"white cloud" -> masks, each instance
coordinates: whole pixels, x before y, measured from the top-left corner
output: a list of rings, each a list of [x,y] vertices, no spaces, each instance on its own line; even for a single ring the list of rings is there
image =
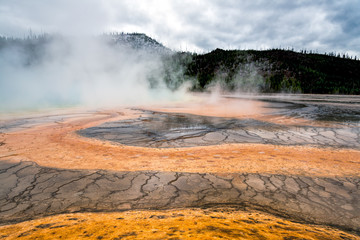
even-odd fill
[[[143,32],[155,38],[166,45],[174,49],[205,51],[217,48],[236,48],[293,47],[297,49],[311,49],[323,52],[335,51],[350,52],[360,55],[360,47],[357,43],[360,38],[360,28],[358,23],[360,6],[357,0],[333,1],[311,1],[307,0],[299,1],[267,1],[263,0],[249,1],[241,0],[237,1],[203,0],[174,0],[170,1],[162,0],[126,0],[122,1],[110,0],[59,0],[55,1],[37,0],[14,0],[10,1],[0,0],[0,34],[21,37],[31,29],[36,32],[60,32],[70,34],[96,34],[108,31]]]

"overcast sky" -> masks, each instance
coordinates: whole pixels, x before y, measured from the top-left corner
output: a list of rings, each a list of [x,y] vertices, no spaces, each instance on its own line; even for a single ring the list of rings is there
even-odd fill
[[[30,28],[36,34],[44,32],[51,33],[74,34],[99,34],[110,31],[139,32],[145,33],[172,49],[205,52],[218,48],[231,49],[263,49],[277,47],[300,49],[315,50],[321,53],[333,51],[360,56],[360,0],[300,0],[296,1],[282,0],[275,1],[261,0],[94,0],[0,0],[0,35],[22,37],[29,33]]]

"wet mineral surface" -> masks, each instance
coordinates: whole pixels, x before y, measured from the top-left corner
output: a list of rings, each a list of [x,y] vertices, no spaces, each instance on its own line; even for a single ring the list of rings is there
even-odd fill
[[[340,148],[347,148],[360,149],[360,128],[356,126],[342,126],[328,127],[306,126],[297,125],[293,126],[288,126],[252,119],[223,118],[185,114],[153,112],[146,111],[142,116],[136,119],[125,120],[105,123],[99,126],[89,128],[78,131],[79,134],[86,137],[93,137],[103,140],[108,140],[127,145],[144,147],[167,148],[203,146],[236,143],[257,143],[277,145],[297,145],[328,146]]]
[[[257,100],[267,103],[262,107],[271,109],[271,114],[288,116],[294,118],[304,118],[316,123],[321,122],[323,126],[309,124],[305,125],[298,124],[287,125],[246,117],[239,118],[219,117],[189,114],[146,111],[139,118],[105,123],[98,126],[77,131],[81,135],[87,137],[93,137],[103,140],[107,140],[127,145],[134,146],[162,148],[191,147],[235,143],[257,143],[277,145],[296,145],[329,146],[339,148],[347,148],[360,149],[360,103],[357,98],[334,99],[313,98],[307,97],[300,99],[283,99],[261,98]],[[242,108],[241,101],[238,108]]]

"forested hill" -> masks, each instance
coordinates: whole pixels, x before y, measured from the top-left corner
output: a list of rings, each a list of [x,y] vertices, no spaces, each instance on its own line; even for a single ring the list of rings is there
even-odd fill
[[[247,50],[225,50],[217,49],[209,53],[200,55],[193,55],[191,62],[186,64],[186,75],[197,78],[197,84],[193,87],[199,91],[215,81],[219,81],[230,90],[242,89],[246,91],[248,87],[256,87],[259,92],[292,92],[330,94],[334,93],[345,94],[360,94],[360,61],[344,56],[332,56],[320,54],[302,53],[286,50],[267,50],[263,51]]]
[[[170,53],[171,51],[170,49],[165,47],[165,46],[154,39],[142,33],[111,33],[107,34],[103,34],[101,37],[108,41],[110,44],[123,46],[138,50],[147,50],[152,52],[156,52],[160,54]]]

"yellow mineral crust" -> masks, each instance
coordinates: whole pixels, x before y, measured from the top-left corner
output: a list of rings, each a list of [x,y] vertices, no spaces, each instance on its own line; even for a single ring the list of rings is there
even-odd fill
[[[286,220],[266,214],[254,211],[244,211],[232,208],[211,208],[209,209],[182,209],[155,211],[131,211],[115,213],[87,213],[65,214],[29,221],[7,226],[0,227],[0,238],[5,239],[325,239],[360,239],[358,236],[325,226],[312,225],[297,223]]]

